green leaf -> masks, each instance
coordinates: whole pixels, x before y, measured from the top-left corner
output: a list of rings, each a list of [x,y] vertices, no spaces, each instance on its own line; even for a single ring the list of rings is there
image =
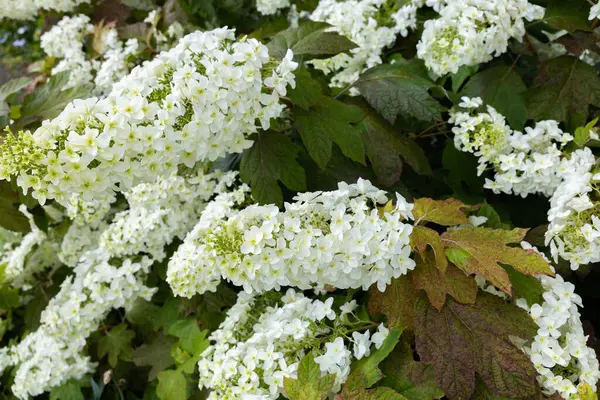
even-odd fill
[[[6,310],[17,307],[21,304],[19,293],[19,290],[6,285],[0,285],[0,309]],[[4,268],[1,264],[0,266],[3,270]]]
[[[312,105],[317,103],[323,96],[323,91],[319,82],[311,77],[310,73],[306,68],[302,67],[294,71],[296,83],[296,87],[288,89],[287,96],[294,105],[308,110]]]
[[[10,107],[6,101],[6,100],[10,95],[19,91],[28,85],[32,80],[26,77],[19,77],[21,78],[16,78],[9,81],[0,86],[0,116],[4,115],[8,115],[10,112]]]
[[[146,10],[144,11],[152,10],[156,8],[156,4],[151,0],[121,0],[122,3],[127,6],[134,9],[139,10]]]
[[[312,58],[329,57],[345,52],[357,46],[346,37],[333,32],[327,32],[331,25],[322,22],[306,21],[295,28],[291,27],[275,35],[271,41],[267,45],[269,51],[269,55],[275,58],[282,59],[285,55],[288,49],[292,50],[295,57],[306,55]]]
[[[599,118],[595,118],[595,119],[591,121],[583,127],[578,127],[575,132],[574,137],[574,143],[580,148],[584,147],[584,146],[588,141],[590,137],[590,132],[595,126]]]
[[[360,131],[356,124],[364,120],[364,115],[361,109],[324,96],[320,102],[314,105],[309,111],[301,109],[294,110],[294,126],[298,131],[310,155],[320,168],[324,169],[331,157],[332,151],[332,144],[336,143],[340,148],[345,156],[356,162],[365,163],[365,155]]]
[[[158,384],[156,389],[156,393],[159,399],[164,400],[187,400],[187,382],[185,376],[180,371],[174,370],[164,370],[158,374]]]
[[[383,374],[378,366],[392,351],[398,342],[402,331],[397,328],[392,329],[380,348],[373,352],[369,357],[356,361],[352,365],[350,374],[344,386],[343,392],[347,394],[362,388],[369,388],[383,378]]]
[[[50,392],[50,400],[85,400],[85,398],[81,391],[81,385],[78,381],[71,380],[60,386],[53,387]]]
[[[522,298],[526,300],[529,306],[536,304],[543,304],[543,295],[545,291],[539,280],[535,277],[531,276],[526,276],[508,265],[503,265],[503,267],[507,272],[511,281],[513,290],[513,298],[517,299]]]
[[[506,66],[498,66],[483,71],[472,77],[461,92],[461,96],[476,97],[481,97],[485,104],[489,105],[495,108],[498,112],[506,117],[510,125],[515,129],[519,130],[523,129],[524,124],[527,119],[527,109],[525,101],[525,95],[526,87],[518,73],[512,67]]]
[[[34,121],[53,118],[63,111],[66,105],[73,100],[79,98],[88,98],[93,88],[93,84],[82,84],[75,87],[63,90],[69,79],[69,71],[63,71],[51,77],[48,82],[32,93],[25,97],[21,110],[22,119],[16,122],[15,126],[22,127]]]
[[[492,206],[486,203],[480,208],[476,214],[476,216],[483,216],[487,218],[487,220],[484,225],[487,227],[497,229],[510,229],[510,224],[503,223],[500,216]]]
[[[150,344],[143,344],[133,352],[132,360],[136,366],[150,366],[151,368],[148,379],[148,381],[154,380],[160,372],[174,364],[174,361],[171,355],[171,349],[176,340],[175,338],[171,338],[159,333],[154,338]]]
[[[589,20],[590,7],[588,3],[584,1],[567,2],[563,0],[549,0],[544,15],[543,21],[555,28],[559,30],[566,30],[569,32],[575,32],[576,30],[587,31],[591,31],[592,29],[593,21]]]
[[[390,329],[397,328],[403,331],[414,331],[413,319],[414,315],[414,304],[417,298],[412,282],[412,271],[408,274],[392,280],[391,284],[387,286],[385,292],[380,292],[375,285],[371,286],[368,306],[369,314],[373,315],[378,314],[384,314],[387,318],[387,324]]]
[[[442,398],[444,394],[436,380],[433,367],[422,362],[414,360],[413,353],[410,345],[405,342],[401,342],[388,357],[379,365],[385,375],[380,384],[391,388],[405,397],[410,400],[429,400]]]
[[[25,233],[30,231],[31,227],[28,218],[18,210],[18,205],[20,202],[18,193],[14,192],[9,182],[5,181],[0,181],[0,214],[3,216],[0,219],[0,226],[8,230],[15,232],[20,232]]]
[[[198,326],[197,320],[194,318],[188,318],[186,319],[175,322],[168,330],[168,334],[177,337],[184,350],[193,355],[199,354],[211,343],[206,339],[207,331],[201,331]]]
[[[468,203],[477,203],[484,199],[483,193],[484,177],[477,175],[477,168],[478,162],[476,157],[470,153],[462,152],[457,149],[452,141],[448,141],[442,156],[442,165],[447,172],[445,178],[445,182],[452,188],[453,192],[451,196]]]
[[[109,364],[114,368],[117,364],[119,358],[125,361],[130,361],[133,350],[131,346],[131,342],[135,336],[135,332],[128,329],[127,324],[121,324],[111,329],[104,337],[102,337],[98,343],[98,356],[101,360],[107,353],[108,355]]]
[[[415,305],[416,347],[421,360],[426,363],[433,365],[438,382],[449,399],[470,399],[475,389],[475,373],[479,374],[487,386],[497,393],[512,398],[532,397],[539,394],[536,371],[528,356],[509,338],[513,336],[530,341],[536,333],[537,327],[527,312],[493,295],[479,292],[476,305],[465,305],[449,299],[441,311],[436,310],[425,298],[420,298]]]
[[[435,84],[428,77],[427,72],[423,64],[419,62],[402,62],[391,64],[385,64],[369,69],[353,84],[374,109],[393,125],[399,115],[409,116],[424,121],[441,120],[441,112],[445,111],[444,107],[437,102],[427,91]]]
[[[590,103],[600,107],[599,95],[600,91],[600,80],[595,69],[574,57],[568,56],[562,56],[550,60],[542,65],[530,88],[527,92],[528,117],[537,120],[543,120],[550,119],[565,122],[569,131],[573,132],[577,127],[585,125],[588,115],[588,107]]]
[[[456,74],[452,75],[452,90],[454,93],[458,93],[463,83],[471,76],[476,73],[479,68],[479,65],[473,66],[464,65],[459,68]]]
[[[333,374],[328,374],[322,377],[319,365],[314,360],[314,355],[310,353],[301,360],[298,369],[298,378],[294,379],[288,377],[284,378],[284,386],[287,396],[290,400],[323,400],[327,398],[333,388],[335,377]]]
[[[388,187],[399,181],[402,171],[402,163],[401,158],[412,167],[416,173],[424,175],[431,175],[432,171],[424,151],[413,141],[403,136],[398,132],[394,132],[394,128],[386,121],[378,115],[371,111],[359,126],[362,132],[362,139],[366,154],[373,167],[373,169],[378,178],[378,182],[384,187]]]
[[[278,181],[290,189],[296,191],[306,190],[306,179],[304,169],[296,159],[300,148],[287,137],[282,134],[267,131],[258,133],[252,148],[244,151],[240,166],[240,175],[242,180],[251,186],[254,199],[259,203],[283,205],[283,196]]]
[[[416,222],[431,222],[445,226],[451,226],[470,223],[467,217],[467,213],[479,209],[480,205],[467,205],[459,200],[452,198],[445,200],[434,200],[430,198],[421,198],[414,201],[413,215]]]
[[[499,263],[506,264],[527,275],[542,274],[553,275],[552,269],[541,255],[531,250],[526,250],[519,247],[508,247],[507,245],[513,243],[521,243],[528,230],[516,228],[512,230],[499,230],[487,228],[466,227],[456,230],[448,231],[442,234],[442,239],[447,249],[458,249],[469,255],[459,259],[454,253],[452,257],[447,254],[456,265],[468,274],[480,274],[495,286],[508,294],[512,296],[512,285],[508,273]]]

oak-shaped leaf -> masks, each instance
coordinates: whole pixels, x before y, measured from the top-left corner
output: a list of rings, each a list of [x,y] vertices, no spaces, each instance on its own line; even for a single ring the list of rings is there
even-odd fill
[[[298,378],[294,379],[288,377],[284,378],[284,386],[288,399],[293,400],[323,400],[327,398],[333,388],[335,377],[332,373],[322,376],[319,365],[314,360],[314,355],[310,353],[300,361],[298,368]]]
[[[157,377],[158,379],[158,383],[156,389],[156,394],[160,400],[185,400],[188,398],[187,393],[187,382],[185,377],[181,371],[177,370],[164,370],[159,373]]]
[[[321,85],[317,80],[313,79],[308,69],[301,67],[294,71],[296,83],[295,88],[288,88],[287,96],[294,105],[302,108],[308,110],[312,105],[317,103],[324,95]]]
[[[171,354],[171,348],[178,340],[160,333],[154,337],[151,343],[142,345],[133,352],[132,359],[136,366],[149,366],[151,367],[148,378],[148,382],[154,380],[160,372],[174,364],[174,360]]]
[[[359,89],[361,94],[380,115],[393,124],[399,115],[415,118],[424,121],[432,121],[441,119],[441,113],[446,109],[430,95],[428,90],[435,85],[430,79],[423,63],[419,61],[400,61],[393,64],[385,64],[369,69],[353,84]]]
[[[517,228],[511,230],[470,227],[464,227],[460,229],[447,231],[441,235],[449,260],[468,274],[480,274],[496,287],[512,296],[512,285],[508,273],[499,263],[510,265],[516,270],[526,275],[544,274],[551,275],[554,273],[546,260],[539,254],[532,250],[526,250],[519,247],[509,247],[508,244],[519,244],[524,238],[528,230]]]
[[[482,205],[468,205],[456,199],[452,198],[444,200],[434,200],[430,198],[420,198],[415,200],[414,204],[413,213],[414,218],[417,223],[424,222],[431,222],[445,226],[452,226],[462,224],[470,224],[466,213],[479,209]]]
[[[119,359],[130,361],[133,353],[133,349],[131,346],[131,342],[135,336],[135,332],[133,330],[129,330],[127,324],[124,323],[114,327],[101,338],[98,343],[98,356],[100,359],[108,354],[108,359],[110,366],[114,368],[116,366]]]
[[[408,274],[392,280],[391,284],[387,286],[385,292],[380,292],[374,284],[370,289],[370,298],[368,304],[368,310],[371,315],[382,314],[387,317],[387,325],[389,329],[398,328],[404,331],[414,331],[414,304],[417,298],[417,295],[412,282],[412,274],[415,272],[409,272]]]
[[[475,303],[477,292],[477,286],[474,278],[468,276],[462,271],[450,263],[446,270],[442,272],[434,266],[433,257],[430,255],[424,258],[419,255],[415,257],[416,265],[413,275],[413,282],[416,289],[421,289],[425,291],[431,304],[439,310],[443,307],[446,301],[446,295],[450,295],[459,302],[467,304],[471,304]]]
[[[53,387],[50,392],[49,396],[50,400],[84,400],[85,398],[81,390],[82,388],[81,383],[73,379],[72,379],[61,385]]]
[[[361,122],[365,116],[362,110],[358,107],[351,105],[323,96],[320,101],[307,110],[299,108],[294,109],[294,126],[298,131],[305,146],[311,157],[322,170],[331,159],[333,143],[337,144],[344,155],[354,161],[365,164],[365,154],[360,130],[357,124]]]
[[[413,350],[408,342],[404,341],[397,345],[393,352],[379,365],[385,376],[380,382],[380,385],[392,388],[394,390],[410,400],[426,400],[439,399],[443,397],[444,393],[437,382],[433,366],[415,360],[413,354]]]
[[[564,122],[569,132],[574,132],[577,127],[585,125],[588,115],[588,108],[590,104],[600,107],[600,80],[595,68],[574,57],[568,56],[563,56],[549,60],[543,64],[527,93],[528,115],[529,119],[540,120],[551,119]]]
[[[336,396],[334,400],[411,400],[392,389],[387,387],[377,387],[372,389],[368,389],[361,388],[354,391],[350,393],[343,393]]]
[[[536,379],[537,373],[528,356],[512,342],[511,337],[517,337],[524,340],[531,340],[536,333],[537,327],[527,312],[512,304],[496,296],[486,293],[479,293],[476,303],[472,305],[467,305],[448,299],[444,307],[439,311],[422,296],[415,305],[415,322],[416,348],[421,361],[433,365],[437,380],[449,399],[470,399],[475,390],[476,374],[480,376],[483,381],[494,393],[511,398],[532,397],[539,394],[540,389]]]
[[[346,36],[333,32],[329,32],[330,25],[324,22],[306,21],[295,27],[291,27],[278,33],[267,45],[269,51],[269,55],[275,58],[282,59],[285,55],[288,49],[292,50],[295,56],[310,56],[311,58],[330,57],[349,50],[356,47],[356,44],[349,40]]]
[[[210,343],[206,337],[207,335],[207,331],[201,331],[195,318],[190,317],[186,319],[177,321],[169,327],[168,332],[169,335],[179,338],[179,342],[184,350],[191,354],[200,354]]]
[[[423,258],[427,257],[427,254],[430,248],[434,253],[436,266],[442,273],[446,271],[448,263],[443,243],[438,232],[427,227],[417,225],[414,227],[410,237],[411,245],[416,252],[420,254]]]
[[[6,181],[0,181],[0,214],[3,216],[0,219],[0,226],[11,231],[24,233],[30,231],[31,228],[27,217],[19,211],[18,206],[19,202],[19,194],[13,190],[10,183]]]
[[[306,189],[306,180],[305,171],[296,159],[300,148],[285,135],[269,131],[258,132],[252,147],[244,152],[240,165],[240,176],[243,181],[249,184],[252,190],[252,194],[256,201],[262,204],[283,204],[283,194],[278,182],[282,183],[291,190],[301,191]]]

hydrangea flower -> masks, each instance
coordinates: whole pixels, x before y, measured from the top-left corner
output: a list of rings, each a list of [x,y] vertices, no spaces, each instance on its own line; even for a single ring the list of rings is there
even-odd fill
[[[417,56],[425,61],[426,66],[436,75],[440,76],[450,73],[456,73],[462,65],[475,65],[486,62],[506,51],[510,39],[514,38],[520,41],[525,33],[525,27],[523,19],[529,20],[542,19],[545,10],[539,6],[531,4],[526,0],[445,0],[446,5],[439,9],[440,18],[427,20],[424,25],[423,35],[417,46]]]
[[[311,352],[323,375],[335,374],[334,392],[338,391],[348,376],[352,359],[359,359],[369,354],[376,336],[380,347],[387,334],[387,329],[381,324],[372,342],[369,329],[375,324],[341,318],[332,307],[333,297],[324,301],[311,299],[290,288],[283,297],[280,292],[269,292],[259,295],[241,292],[236,303],[228,312],[225,320],[210,337],[212,344],[202,354],[198,364],[200,376],[199,387],[211,389],[209,399],[244,399],[248,397],[275,400],[284,392],[283,381],[286,377],[296,378],[299,363],[305,355]]]
[[[403,222],[412,217],[412,205],[397,193],[396,205],[382,210],[377,207],[388,202],[385,192],[379,190],[368,181],[360,179],[356,184],[339,183],[339,190],[328,192],[302,193],[297,196],[294,203],[285,203],[285,211],[279,211],[277,207],[252,205],[241,210],[229,210],[214,220],[204,218],[193,230],[169,262],[167,280],[176,295],[190,297],[195,294],[215,290],[222,277],[250,292],[262,292],[286,286],[292,286],[302,289],[323,288],[329,285],[338,288],[368,288],[375,283],[382,292],[392,279],[405,274],[414,268],[409,240],[413,225]]]
[[[67,206],[74,195],[80,201],[89,202],[99,197],[108,197],[116,191],[124,191],[142,182],[152,182],[159,176],[170,176],[182,164],[191,167],[199,161],[213,161],[227,153],[238,153],[252,145],[247,136],[261,128],[268,129],[272,118],[278,117],[283,109],[278,99],[286,93],[286,86],[295,84],[293,71],[297,66],[290,51],[281,62],[269,59],[267,48],[255,39],[235,40],[234,30],[218,29],[208,32],[195,32],[183,38],[175,48],[138,67],[116,84],[105,99],[74,100],[55,120],[47,121],[33,133],[25,132],[15,137],[9,133],[0,148],[3,155],[0,165],[0,180],[17,176],[17,183],[25,193],[31,187],[33,196],[43,205],[48,198]]]
[[[4,18],[22,20],[26,20],[33,19],[42,10],[54,11],[66,13],[71,11],[81,4],[90,3],[90,0],[2,0],[0,3],[0,19]]]

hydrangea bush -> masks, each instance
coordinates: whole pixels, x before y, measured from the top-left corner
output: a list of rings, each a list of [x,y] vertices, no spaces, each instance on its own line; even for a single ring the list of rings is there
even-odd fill
[[[600,165],[598,161],[600,105],[600,9],[598,3],[545,0],[204,0],[125,0],[79,1],[0,0],[0,17],[9,29],[37,29],[19,44],[23,67],[18,78],[0,78],[0,383],[2,399],[319,400],[596,399],[599,382],[597,289],[600,279]],[[16,65],[13,56],[0,66]]]

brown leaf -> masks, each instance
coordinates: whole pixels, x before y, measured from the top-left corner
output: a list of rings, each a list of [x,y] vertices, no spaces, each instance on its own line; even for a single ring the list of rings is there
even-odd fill
[[[435,265],[441,272],[445,272],[448,264],[447,258],[444,251],[444,246],[438,233],[432,229],[422,226],[415,226],[410,237],[412,246],[422,257],[426,257],[428,246],[435,252]]]
[[[384,314],[387,318],[389,329],[400,328],[406,331],[414,331],[413,319],[414,315],[414,305],[417,298],[416,293],[413,287],[411,273],[392,280],[391,284],[386,288],[385,292],[380,292],[374,284],[370,290],[370,299],[368,303],[368,310],[371,315],[378,314]]]
[[[335,400],[408,400],[407,398],[398,393],[392,389],[385,387],[380,387],[376,388],[367,390],[363,388],[357,390],[350,393],[346,393],[338,394],[335,398]]]
[[[449,294],[461,303],[471,304],[475,303],[477,292],[477,286],[474,279],[466,275],[460,270],[452,264],[449,264],[446,273],[439,271],[433,264],[430,257],[424,260],[419,255],[415,259],[417,265],[413,273],[413,283],[416,289],[421,289],[425,291],[432,305],[439,310],[444,306],[446,299],[446,295]]]
[[[449,260],[469,275],[474,273],[484,276],[490,283],[512,296],[512,285],[508,273],[498,263],[508,264],[518,271],[526,275],[542,274],[553,275],[551,268],[542,256],[531,250],[525,250],[519,247],[508,247],[507,244],[521,242],[527,233],[527,229],[516,228],[512,230],[506,230],[470,227],[465,227],[460,229],[448,231],[441,235]]]
[[[413,215],[416,222],[432,222],[440,225],[451,226],[462,224],[468,224],[467,212],[479,209],[482,205],[467,205],[456,199],[452,198],[445,200],[434,200],[430,198],[421,198],[414,201]]]
[[[495,296],[480,292],[475,305],[465,305],[449,299],[441,311],[436,310],[424,297],[419,298],[415,306],[415,330],[417,351],[422,361],[434,366],[437,380],[450,400],[471,398],[475,388],[476,372],[493,392],[511,398],[531,397],[539,395],[536,370],[526,354],[511,341],[510,336],[516,336],[530,341],[536,333],[536,325],[526,311]]]

